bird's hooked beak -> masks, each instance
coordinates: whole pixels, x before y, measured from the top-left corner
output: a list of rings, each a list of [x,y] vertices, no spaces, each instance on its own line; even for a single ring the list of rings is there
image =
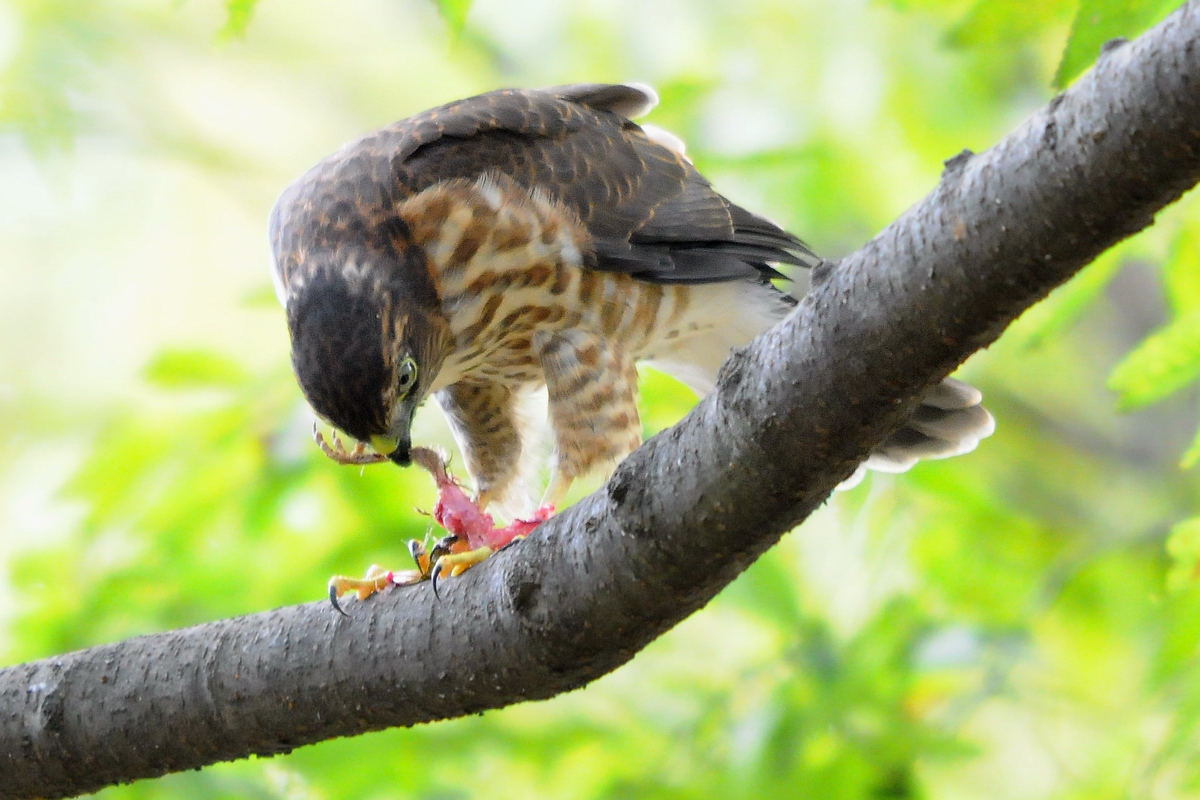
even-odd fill
[[[407,467],[412,463],[411,456],[411,442],[407,439],[398,444],[397,448],[388,455],[389,459],[401,467]]]
[[[411,441],[407,436],[402,439],[381,435],[375,435],[370,438],[371,446],[379,453],[385,456],[399,466],[406,467],[411,464]]]
[[[411,426],[418,403],[416,398],[409,397],[402,400],[394,410],[392,416],[391,433],[371,436],[370,443],[374,449],[399,466],[406,467],[412,463],[411,454]]]

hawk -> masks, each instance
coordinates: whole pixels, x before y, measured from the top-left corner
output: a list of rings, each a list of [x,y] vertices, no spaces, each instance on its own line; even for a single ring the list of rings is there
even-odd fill
[[[687,383],[701,396],[711,390],[725,356],[786,316],[798,301],[774,286],[780,265],[812,266],[820,261],[802,241],[772,222],[727,200],[696,170],[674,135],[630,121],[656,105],[657,95],[646,85],[578,84],[538,90],[501,89],[426,111],[354,141],[316,165],[283,192],[270,218],[274,284],[287,313],[294,372],[315,414],[360,444],[352,451],[319,440],[326,452],[344,464],[391,460],[404,467],[416,459],[437,475],[445,509],[465,510],[448,542],[427,556],[416,550],[422,574],[455,574],[536,525],[581,475],[609,471],[641,442],[636,364],[643,361]],[[864,466],[887,471],[905,470],[919,459],[969,452],[995,425],[976,389],[950,379],[931,391],[909,422],[876,449]],[[543,509],[531,519],[496,530],[486,510],[508,499],[528,468],[522,399],[544,388],[554,453]],[[434,457],[410,442],[414,411],[431,395],[446,414],[475,487],[472,506]],[[388,583],[377,570],[362,582],[337,578],[330,597],[352,589],[364,596]]]

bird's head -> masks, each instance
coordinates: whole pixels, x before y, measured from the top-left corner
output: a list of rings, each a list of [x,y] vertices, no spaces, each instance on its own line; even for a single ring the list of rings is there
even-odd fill
[[[339,264],[332,262],[305,270],[304,279],[291,282],[287,304],[293,366],[300,385],[311,407],[329,423],[404,467],[410,463],[411,427],[416,408],[427,397],[449,348],[450,326],[424,291],[413,292],[403,282],[386,279],[394,270],[374,270],[349,260]]]

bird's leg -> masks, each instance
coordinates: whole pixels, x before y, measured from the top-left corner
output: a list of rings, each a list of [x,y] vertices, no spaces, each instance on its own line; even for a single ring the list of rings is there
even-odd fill
[[[554,435],[553,476],[543,501],[544,505],[560,505],[575,477],[612,468],[641,443],[641,426],[637,406],[637,369],[631,356],[599,334],[583,330],[570,330],[555,334],[537,333],[533,340],[546,380],[549,416]]]
[[[548,509],[551,514],[564,500],[572,484],[574,479],[556,468],[553,474],[550,483],[543,496],[540,511]]]

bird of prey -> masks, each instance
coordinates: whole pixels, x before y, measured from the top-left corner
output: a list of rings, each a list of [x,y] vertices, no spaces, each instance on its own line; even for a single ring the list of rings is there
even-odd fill
[[[416,551],[422,574],[455,574],[537,525],[580,475],[610,470],[641,443],[636,363],[646,362],[706,394],[727,355],[786,316],[797,301],[774,286],[778,265],[811,266],[820,262],[799,238],[720,195],[690,162],[679,139],[664,131],[631,121],[657,104],[655,92],[644,85],[579,84],[536,90],[498,90],[426,111],[354,141],[316,165],[281,194],[270,219],[274,285],[287,313],[294,372],[316,415],[360,443],[352,450],[320,441],[327,453],[342,463],[421,462],[437,475],[445,508],[470,508],[471,519],[428,556]],[[969,452],[995,425],[975,388],[949,378],[930,392],[909,422],[873,452],[865,467],[899,472],[921,459]],[[523,397],[545,388],[553,448],[551,476],[541,509],[532,519],[496,529],[485,509],[499,506],[525,478]],[[472,507],[428,451],[411,446],[413,413],[431,395],[446,413],[476,492]],[[364,580],[337,579],[331,597],[354,589],[362,598],[388,583],[377,569]]]

